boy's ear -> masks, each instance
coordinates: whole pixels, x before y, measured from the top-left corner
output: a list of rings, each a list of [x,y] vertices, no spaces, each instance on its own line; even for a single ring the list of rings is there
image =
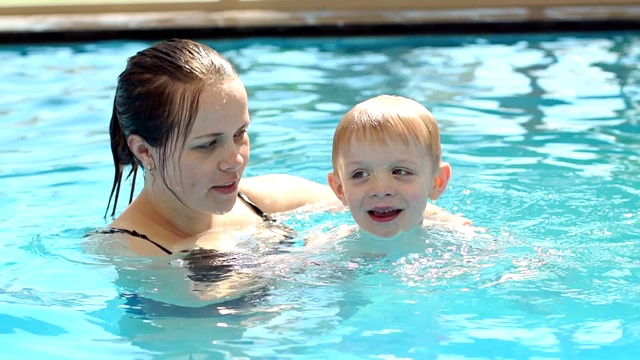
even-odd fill
[[[452,170],[450,164],[445,162],[441,162],[438,174],[434,180],[433,187],[429,195],[429,198],[434,201],[438,199],[443,192],[445,191],[447,186],[450,179]]]
[[[145,168],[150,166],[155,167],[152,156],[150,151],[151,149],[144,139],[138,135],[130,135],[127,139],[127,143],[134,156],[142,163]]]
[[[329,172],[327,177],[329,186],[330,186],[334,193],[342,203],[342,204],[346,206],[346,201],[344,193],[344,188],[342,184],[341,183],[339,176],[338,176],[333,172]]]

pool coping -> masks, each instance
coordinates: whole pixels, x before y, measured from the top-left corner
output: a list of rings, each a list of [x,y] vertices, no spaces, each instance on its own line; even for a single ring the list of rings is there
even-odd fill
[[[391,3],[386,1],[323,0],[323,4],[301,0],[233,0],[173,2],[158,0],[154,2],[99,3],[95,4],[82,3],[41,6],[0,6],[0,43],[10,43],[120,39],[155,39],[173,37],[210,38],[260,36],[367,35],[407,33],[466,33],[499,32],[584,31],[640,29],[640,5],[637,0],[612,0],[606,5],[597,5],[597,0],[555,0],[530,0],[524,5],[513,6],[514,0],[449,0],[445,3],[434,4],[416,0],[395,0]]]

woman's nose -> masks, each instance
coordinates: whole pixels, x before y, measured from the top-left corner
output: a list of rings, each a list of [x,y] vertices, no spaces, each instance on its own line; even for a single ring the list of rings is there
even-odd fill
[[[244,145],[241,146],[233,144],[230,144],[225,147],[226,153],[224,157],[220,163],[220,170],[227,172],[228,171],[234,171],[241,167],[244,163],[243,150]]]

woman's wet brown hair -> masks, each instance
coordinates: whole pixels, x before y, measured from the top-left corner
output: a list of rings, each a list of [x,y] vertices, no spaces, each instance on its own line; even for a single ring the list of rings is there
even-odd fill
[[[115,213],[125,166],[130,165],[131,169],[127,177],[133,176],[129,203],[133,198],[136,177],[139,167],[144,165],[134,156],[127,143],[127,137],[133,134],[140,136],[151,146],[158,148],[159,158],[154,160],[160,179],[164,181],[166,159],[183,144],[191,129],[198,111],[198,102],[203,88],[213,82],[221,84],[237,79],[238,75],[230,62],[209,46],[189,40],[173,39],[153,45],[129,58],[125,69],[119,76],[114,100],[113,111],[109,128],[115,172],[113,184],[105,217],[114,199],[112,217]]]

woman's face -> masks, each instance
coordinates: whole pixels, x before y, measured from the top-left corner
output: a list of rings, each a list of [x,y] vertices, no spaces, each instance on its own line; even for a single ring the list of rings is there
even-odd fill
[[[185,142],[183,151],[173,151],[166,163],[165,175],[167,187],[164,191],[171,189],[185,207],[196,211],[217,214],[228,213],[234,206],[237,196],[239,182],[249,159],[250,146],[247,131],[250,121],[246,91],[240,79],[236,79],[223,85],[213,84],[206,87],[201,94],[199,101],[199,109],[192,129]],[[156,181],[155,186],[159,186],[160,181]]]

